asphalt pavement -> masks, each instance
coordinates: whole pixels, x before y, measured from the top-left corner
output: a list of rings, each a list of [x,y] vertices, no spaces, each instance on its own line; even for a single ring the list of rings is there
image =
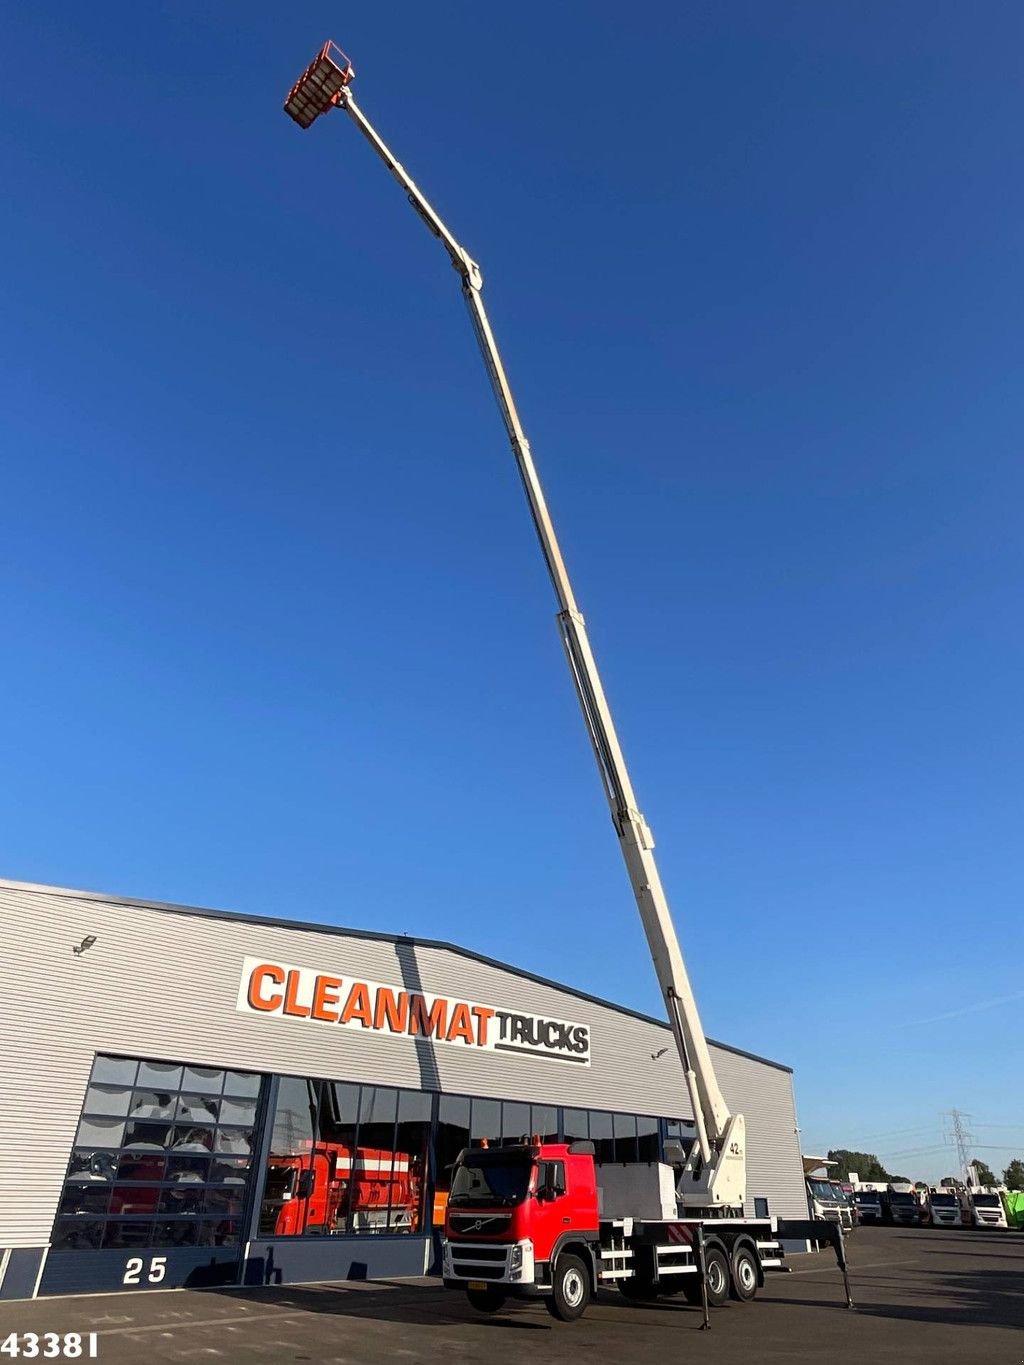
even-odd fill
[[[856,1230],[848,1245],[856,1312],[847,1309],[832,1252],[791,1258],[792,1273],[771,1276],[756,1302],[713,1310],[711,1332],[701,1332],[701,1314],[675,1298],[637,1306],[609,1290],[574,1324],[556,1323],[540,1304],[517,1305],[493,1317],[476,1316],[462,1297],[426,1280],[83,1296],[0,1304],[0,1343],[11,1333],[96,1332],[97,1359],[112,1365],[193,1365],[197,1362],[314,1362],[318,1365],[374,1365],[406,1360],[447,1365],[486,1361],[496,1365],[549,1365],[583,1358],[591,1365],[644,1365],[685,1350],[692,1360],[720,1365],[881,1362],[896,1365],[1024,1361],[1024,1234],[1015,1232],[882,1228]]]

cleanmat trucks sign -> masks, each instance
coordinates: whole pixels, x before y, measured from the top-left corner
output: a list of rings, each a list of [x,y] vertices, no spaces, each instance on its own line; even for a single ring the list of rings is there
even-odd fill
[[[384,1036],[411,1036],[481,1052],[509,1053],[590,1066],[590,1033],[589,1026],[527,1013],[506,1006],[478,1004],[455,997],[425,994],[370,981],[253,957],[244,958],[237,1002],[238,1011],[302,1023],[357,1030]]]

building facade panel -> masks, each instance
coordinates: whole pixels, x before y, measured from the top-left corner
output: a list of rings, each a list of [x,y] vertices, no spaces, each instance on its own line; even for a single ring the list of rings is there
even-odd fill
[[[681,1068],[664,1025],[449,946],[165,906],[0,881],[0,911],[5,927],[5,1016],[7,1052],[0,1080],[0,1250],[48,1245],[95,1055],[108,1054],[281,1076],[305,1077],[547,1106],[688,1119]],[[360,1012],[344,1026],[298,1016],[304,1006],[296,995],[291,1016],[263,1005],[286,998],[291,987],[273,975],[280,968],[303,969],[296,991],[321,978],[341,983],[322,996],[340,1003],[352,983],[377,983],[429,1003],[443,997],[451,1021],[458,1001],[532,1020],[510,1036],[522,1049],[508,1053],[477,1046],[480,1032],[447,1040],[365,1028]],[[773,1214],[802,1214],[803,1188],[789,1070],[714,1044],[711,1048],[728,1104],[747,1114],[751,1212],[756,1198],[768,1199]],[[537,1020],[555,1040],[587,1038],[585,1061],[537,1054]],[[255,1009],[245,1005],[246,959],[266,965],[268,983]],[[398,1247],[391,1260],[402,1264],[428,1254]]]

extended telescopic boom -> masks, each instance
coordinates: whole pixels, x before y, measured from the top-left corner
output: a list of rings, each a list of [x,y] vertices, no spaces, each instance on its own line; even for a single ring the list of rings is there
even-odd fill
[[[407,194],[413,207],[444,247],[462,282],[462,290],[506,429],[559,606],[557,622],[661,988],[688,1087],[698,1134],[680,1181],[679,1194],[684,1207],[742,1207],[745,1197],[745,1143],[743,1115],[730,1115],[719,1088],[653,852],[654,840],[638,806],[600,678],[517,410],[482,299],[482,276],[479,266],[459,244],[359,108],[348,88],[355,72],[347,57],[329,41],[290,91],[284,109],[304,129],[320,115],[336,107],[346,112]]]

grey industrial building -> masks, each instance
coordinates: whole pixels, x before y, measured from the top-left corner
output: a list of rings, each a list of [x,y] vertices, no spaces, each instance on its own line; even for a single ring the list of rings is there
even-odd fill
[[[550,1139],[590,1137],[606,1160],[651,1160],[688,1119],[686,1089],[669,1031],[661,1022],[447,943],[171,905],[2,880],[4,1069],[0,1078],[0,1300],[62,1293],[223,1284],[257,1284],[423,1274],[433,1266],[450,1165],[461,1146],[540,1134]],[[807,1216],[791,1069],[724,1044],[710,1044],[725,1100],[747,1119],[748,1215]]]

